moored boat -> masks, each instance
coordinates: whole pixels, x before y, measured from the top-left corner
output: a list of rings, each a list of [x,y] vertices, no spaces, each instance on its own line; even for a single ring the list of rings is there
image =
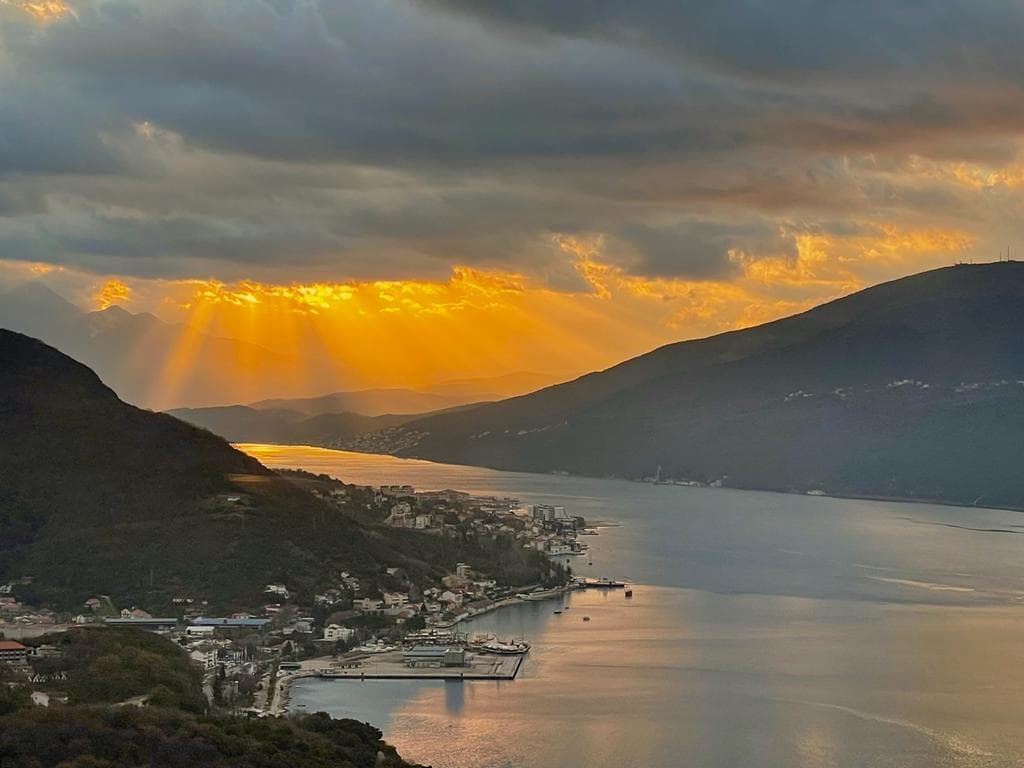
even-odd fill
[[[495,640],[483,644],[480,652],[499,655],[519,655],[526,654],[530,649],[530,644],[524,641],[501,642]]]
[[[501,655],[521,655],[527,653],[531,647],[527,641],[502,641],[491,635],[474,637],[466,646],[467,650],[483,653]]]

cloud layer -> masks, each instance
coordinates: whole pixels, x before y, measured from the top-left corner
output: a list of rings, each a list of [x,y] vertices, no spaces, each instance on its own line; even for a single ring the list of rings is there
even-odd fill
[[[5,1],[0,14],[0,257],[122,277],[256,279],[276,282],[447,277],[455,264],[521,274],[559,291],[592,291],[558,238],[600,240],[599,261],[637,279],[694,281],[773,280],[781,297],[793,280],[843,275],[833,286],[870,281],[959,258],[990,256],[1017,236],[1024,71],[1015,47],[1024,16],[1020,4],[987,0],[925,0],[911,9],[890,2],[832,3],[786,0],[740,2],[400,0],[69,0],[69,4]],[[807,238],[817,238],[819,261],[799,264]],[[876,242],[903,242],[900,252],[862,250]],[[941,229],[953,239],[914,237]]]

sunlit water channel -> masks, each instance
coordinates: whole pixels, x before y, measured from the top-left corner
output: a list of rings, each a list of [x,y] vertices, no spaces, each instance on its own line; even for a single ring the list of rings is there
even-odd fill
[[[572,594],[569,611],[555,616],[553,603],[524,604],[478,618],[471,628],[528,638],[534,646],[518,679],[510,682],[370,681],[300,681],[292,687],[292,705],[373,722],[406,758],[443,768],[596,768],[630,766],[808,766],[1009,766],[1024,763],[1024,515],[1014,512],[636,484],[622,481],[511,473],[293,446],[247,446],[243,448],[272,467],[299,467],[360,484],[410,483],[419,489],[450,488],[564,505],[576,515],[619,524],[592,538],[594,566],[577,557],[572,564],[581,573],[625,578],[635,585],[635,597],[627,602],[621,592]]]

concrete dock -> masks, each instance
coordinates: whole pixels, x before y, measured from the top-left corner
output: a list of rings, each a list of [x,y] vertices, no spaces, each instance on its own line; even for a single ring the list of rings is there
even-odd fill
[[[339,679],[362,680],[387,679],[495,680],[515,680],[525,656],[505,656],[485,654],[466,654],[466,665],[453,667],[435,666],[411,666],[404,661],[402,650],[386,653],[365,655],[330,660],[322,658],[306,660],[300,672],[292,673],[291,677],[315,677],[321,679]]]
[[[410,666],[404,662],[401,652],[378,654],[354,663],[343,662],[317,670],[317,676],[323,679],[355,679],[360,680],[383,679],[434,679],[457,680],[511,680],[516,678],[524,657],[520,656],[467,655],[467,665],[458,667],[429,666]]]

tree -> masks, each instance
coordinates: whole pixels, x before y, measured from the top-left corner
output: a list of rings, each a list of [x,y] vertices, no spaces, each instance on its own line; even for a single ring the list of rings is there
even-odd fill
[[[28,689],[20,685],[11,685],[6,683],[0,682],[0,716],[12,713],[21,708],[31,706],[32,702]]]
[[[224,664],[219,664],[212,685],[213,703],[217,706],[223,706],[224,702],[224,683],[226,675]]]
[[[420,614],[418,614],[406,620],[404,624],[405,629],[409,631],[420,630],[425,629],[426,623],[424,616]]]

